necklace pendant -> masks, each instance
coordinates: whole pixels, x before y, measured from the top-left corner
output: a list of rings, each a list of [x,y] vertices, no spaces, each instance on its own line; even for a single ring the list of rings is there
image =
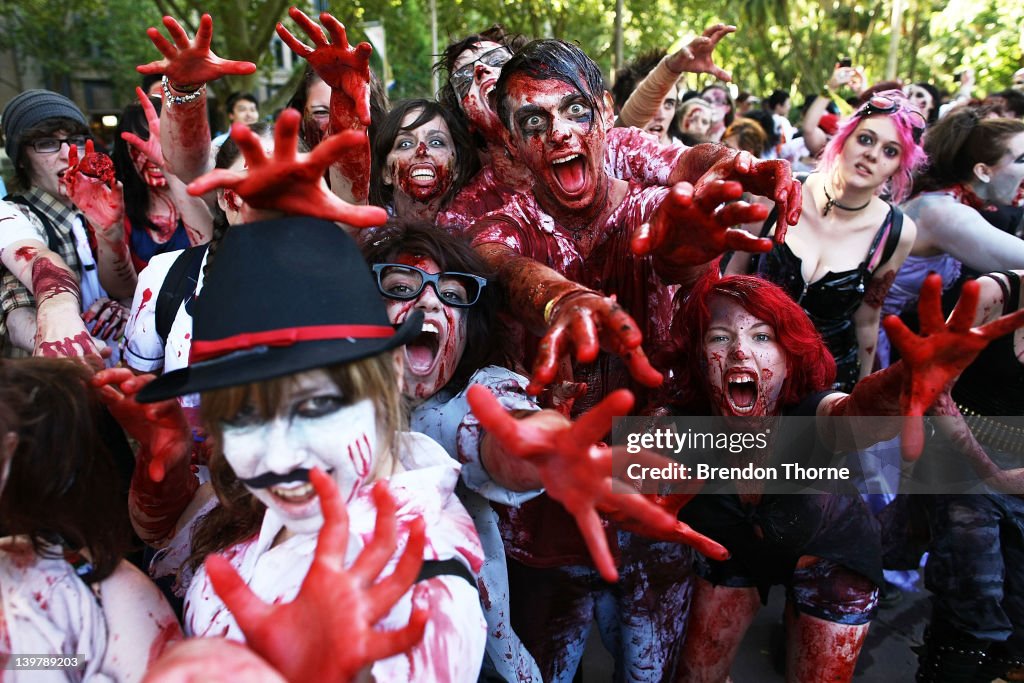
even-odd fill
[[[824,209],[823,213],[823,217],[828,215],[836,202],[830,198],[826,203]]]

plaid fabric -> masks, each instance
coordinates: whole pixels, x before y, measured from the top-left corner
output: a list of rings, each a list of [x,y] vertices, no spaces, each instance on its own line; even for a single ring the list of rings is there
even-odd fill
[[[50,220],[58,239],[58,244],[49,244],[46,230],[36,213],[22,204],[10,202],[23,212],[39,233],[39,239],[59,255],[74,273],[80,273],[81,265],[72,231],[72,222],[76,216],[74,209],[65,206],[48,194],[36,188],[20,195]],[[14,348],[11,344],[7,332],[7,317],[14,309],[35,306],[34,298],[27,288],[9,271],[0,264],[0,347],[0,355],[7,357],[28,355]]]

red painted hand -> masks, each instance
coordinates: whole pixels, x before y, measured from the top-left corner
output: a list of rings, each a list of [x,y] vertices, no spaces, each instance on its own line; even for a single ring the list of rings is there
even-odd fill
[[[100,296],[90,307],[86,312],[82,314],[82,319],[86,324],[92,336],[107,341],[117,341],[123,333],[128,320],[128,309],[117,301]]]
[[[755,238],[744,230],[730,226],[764,219],[769,211],[764,207],[737,200],[742,196],[743,190],[739,182],[714,181],[703,185],[698,189],[685,182],[678,182],[652,217],[651,221],[640,226],[633,235],[631,245],[634,253],[641,256],[652,254],[675,267],[696,266],[710,261],[729,250],[765,252],[772,248],[772,241],[766,238]]]
[[[577,360],[584,363],[593,362],[601,349],[620,355],[626,362],[632,376],[644,386],[656,387],[662,383],[663,376],[651,366],[641,346],[642,334],[632,317],[611,297],[605,297],[596,292],[582,289],[567,295],[558,302],[550,318],[549,329],[539,343],[533,374],[527,390],[531,395],[539,395],[545,386],[553,382],[556,376],[560,359],[569,353],[570,344],[575,347]]]
[[[736,31],[736,27],[719,23],[707,28],[701,36],[695,38],[686,46],[669,56],[668,65],[671,70],[677,73],[689,72],[694,73],[709,73],[719,80],[731,81],[731,74],[717,66],[713,59],[713,52],[719,41],[727,35]]]
[[[192,435],[185,416],[176,399],[146,404],[138,404],[135,397],[144,386],[154,379],[153,375],[136,375],[128,368],[115,368],[101,371],[95,375],[92,381],[98,396],[125,431],[142,445],[145,455],[140,454],[140,459],[148,461],[149,478],[156,482],[162,481],[167,470],[189,461],[192,444]]]
[[[543,422],[514,419],[485,387],[476,385],[469,389],[467,396],[471,409],[482,425],[511,455],[529,460],[537,469],[549,496],[563,505],[575,519],[600,574],[608,581],[616,581],[618,576],[604,533],[598,512],[607,512],[619,519],[628,520],[637,528],[656,535],[669,534],[679,528],[676,518],[622,482],[612,478],[612,449],[596,444],[611,428],[612,417],[629,413],[633,405],[633,395],[627,390],[615,390],[573,424],[567,419],[556,422],[554,413],[544,412],[547,417]],[[722,554],[726,551],[708,539],[690,531],[677,533],[673,540],[716,547]]]
[[[275,130],[275,147],[272,158],[266,155],[257,135],[242,124],[234,123],[231,134],[247,162],[248,172],[217,169],[189,183],[188,192],[197,197],[217,188],[232,189],[254,208],[279,211],[287,214],[311,216],[344,223],[360,228],[382,225],[388,218],[383,208],[349,204],[330,192],[323,180],[325,170],[349,147],[366,143],[365,131],[348,131],[326,138],[309,154],[297,154],[298,133],[301,116],[295,109],[287,109],[280,115]]]
[[[109,240],[114,241],[123,239],[123,230],[124,202],[122,184],[113,177],[113,163],[107,155],[95,152],[92,140],[87,140],[85,154],[80,161],[77,147],[73,146],[69,147],[68,166],[63,179],[67,195],[79,210],[84,214],[90,225]]]
[[[162,169],[165,165],[160,138],[160,126],[159,117],[151,100],[138,86],[136,92],[139,101],[144,110],[150,137],[145,141],[130,131],[122,132],[121,136],[124,141],[140,152],[154,164]]]
[[[291,7],[288,12],[291,17],[313,42],[312,48],[300,41],[280,23],[277,24],[277,32],[282,41],[286,43],[294,53],[306,59],[320,78],[335,91],[339,91],[347,97],[347,108],[363,126],[370,126],[369,91],[370,74],[369,63],[372,47],[365,41],[352,48],[349,44],[345,27],[333,16],[326,12],[321,13],[320,20],[329,31],[332,43],[328,41],[321,27],[296,7]]]
[[[783,243],[788,225],[795,225],[799,220],[802,208],[802,184],[792,177],[790,163],[780,160],[758,160],[746,152],[740,152],[731,157],[725,157],[711,167],[695,184],[698,192],[705,185],[716,180],[733,180],[739,182],[747,192],[773,199],[779,208],[778,219],[775,235],[775,243]]]
[[[423,520],[417,517],[409,526],[408,542],[391,575],[377,580],[396,548],[396,506],[383,481],[375,485],[372,493],[378,510],[374,536],[348,570],[344,566],[349,531],[347,512],[333,479],[316,468],[309,475],[319,497],[324,520],[313,562],[294,601],[283,604],[265,604],[251,591],[226,558],[214,554],[207,558],[205,566],[214,588],[233,615],[246,637],[247,645],[282,673],[290,681],[348,681],[375,661],[407,651],[422,639],[428,614],[426,609],[414,608],[407,626],[397,631],[378,631],[373,626],[384,617],[415,582],[422,563],[425,534]],[[414,605],[420,592],[418,585],[413,595]]]
[[[176,20],[169,16],[163,17],[163,23],[174,42],[173,44],[154,26],[146,30],[151,40],[164,57],[164,59],[138,66],[137,71],[144,74],[164,74],[172,85],[200,85],[228,75],[247,75],[255,72],[257,66],[253,63],[220,59],[210,49],[213,32],[213,22],[209,14],[203,14],[194,40],[190,40],[186,32]]]
[[[901,395],[901,411],[905,416],[902,440],[902,453],[905,460],[916,460],[923,448],[924,437],[921,417],[942,393],[949,391],[954,381],[991,341],[1024,325],[1024,310],[1020,310],[972,329],[979,297],[977,281],[970,281],[964,284],[960,298],[947,323],[943,318],[941,303],[942,279],[938,274],[931,274],[926,279],[921,291],[919,306],[921,335],[913,334],[897,316],[889,316],[882,322],[888,337],[898,350],[907,369],[907,375]]]

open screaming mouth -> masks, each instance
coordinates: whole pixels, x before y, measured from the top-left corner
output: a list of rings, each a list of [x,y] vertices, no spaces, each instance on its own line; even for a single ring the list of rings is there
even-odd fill
[[[414,374],[421,375],[428,374],[435,364],[440,344],[439,330],[433,322],[424,322],[423,329],[417,337],[406,345],[406,352],[409,368]]]
[[[565,192],[572,195],[582,191],[586,183],[586,159],[580,154],[573,154],[550,162],[555,180]]]
[[[758,393],[757,378],[747,373],[739,373],[728,377],[726,391],[729,403],[735,412],[742,414],[751,412],[756,404]]]

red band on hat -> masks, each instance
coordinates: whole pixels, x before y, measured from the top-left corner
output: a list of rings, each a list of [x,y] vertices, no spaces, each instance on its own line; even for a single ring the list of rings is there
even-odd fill
[[[248,350],[258,346],[290,346],[298,342],[346,339],[390,338],[396,332],[392,326],[351,324],[353,325],[325,325],[287,328],[235,335],[227,338],[211,341],[193,341],[190,352],[190,363],[203,361],[237,351]]]

